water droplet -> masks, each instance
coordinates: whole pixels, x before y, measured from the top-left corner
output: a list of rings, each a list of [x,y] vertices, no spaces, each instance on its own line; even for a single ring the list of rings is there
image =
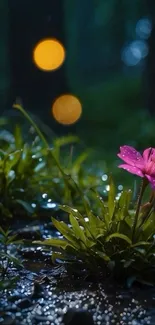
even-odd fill
[[[56,207],[56,203],[47,203],[47,208],[55,208]]]
[[[105,189],[106,187],[106,191],[110,191],[110,185],[106,185]]]
[[[103,176],[101,177],[103,181],[106,181],[108,179],[108,175],[104,174],[105,175],[101,175]]]
[[[43,199],[46,199],[48,195],[46,194],[48,193],[43,193],[42,196]]]
[[[30,205],[34,208],[36,208],[36,205],[37,204],[33,203]]]

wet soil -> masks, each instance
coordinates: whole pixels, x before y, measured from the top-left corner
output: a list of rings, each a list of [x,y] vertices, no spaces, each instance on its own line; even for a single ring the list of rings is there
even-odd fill
[[[59,325],[63,324],[68,325],[77,324],[94,325],[108,325],[112,324],[119,325],[119,324],[126,325],[155,324],[155,288],[141,287],[134,287],[128,290],[110,280],[97,282],[92,279],[86,278],[73,277],[72,274],[68,275],[63,265],[57,267],[52,264],[50,252],[44,248],[30,245],[30,240],[37,240],[43,238],[47,238],[52,235],[59,236],[49,224],[44,224],[36,225],[34,224],[30,226],[26,226],[17,230],[18,238],[25,238],[27,245],[16,247],[12,246],[8,248],[12,252],[16,250],[17,255],[22,259],[24,267],[17,270],[14,266],[10,266],[6,276],[10,279],[18,276],[16,285],[8,290],[0,291],[0,325],[12,325],[10,324],[23,325],[36,324],[43,325]]]

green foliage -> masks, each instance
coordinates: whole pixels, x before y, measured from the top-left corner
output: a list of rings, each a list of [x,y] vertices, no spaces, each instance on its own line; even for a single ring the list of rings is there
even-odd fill
[[[31,130],[33,134],[33,141],[30,134],[26,140],[21,129],[17,124],[13,132],[7,129],[0,131],[0,207],[1,223],[4,219],[21,214],[25,211],[32,216],[38,215],[41,204],[40,199],[43,193],[51,202],[55,202],[62,211],[68,218],[66,222],[51,218],[54,226],[64,238],[52,238],[46,240],[41,244],[55,247],[52,257],[53,261],[61,260],[74,266],[77,262],[84,268],[96,274],[113,275],[118,278],[126,278],[129,287],[134,280],[155,283],[155,277],[154,273],[155,261],[154,219],[155,215],[154,206],[155,200],[153,192],[150,201],[140,207],[142,196],[137,205],[131,190],[124,189],[118,196],[118,191],[111,176],[108,180],[108,190],[104,194],[105,186],[97,170],[94,175],[91,169],[86,169],[85,164],[90,152],[86,150],[77,156],[73,154],[73,148],[78,145],[79,139],[75,136],[70,136],[52,139],[52,145],[49,145],[46,139],[36,124],[20,105],[15,106],[22,113],[31,124]],[[10,264],[20,266],[20,261],[8,251],[8,245],[13,244],[19,244],[16,237],[0,228],[1,260],[1,273],[4,278]]]
[[[13,132],[9,130],[10,124],[6,125],[0,132],[0,210],[1,218],[11,217],[18,214],[27,214],[32,216],[36,216],[40,209],[42,197],[42,193],[46,193],[48,198],[53,202],[64,204],[75,205],[80,208],[81,203],[79,187],[82,191],[86,192],[91,188],[95,188],[101,185],[102,181],[94,174],[87,172],[84,164],[89,155],[89,150],[85,151],[78,155],[73,155],[73,148],[78,145],[79,141],[78,137],[70,135],[63,137],[52,139],[52,145],[49,146],[44,136],[26,112],[17,104],[17,107],[25,116],[32,125],[27,137],[23,136],[23,132],[20,126],[16,125]]]
[[[22,243],[22,241],[21,240],[17,240],[17,236],[16,235],[12,235],[12,232],[8,230],[6,231],[0,227],[0,248],[1,246],[0,255],[0,277],[4,278],[7,274],[7,273],[9,266],[13,264],[14,266],[18,267],[22,267],[21,261],[12,254],[11,254],[9,249],[9,245],[18,245]],[[3,283],[2,285],[0,281],[0,291],[6,285],[7,287],[6,283],[3,287]],[[12,280],[11,283],[12,285]]]
[[[21,205],[27,208],[30,213],[33,213],[33,210],[28,202],[30,197],[29,193],[30,189],[30,179],[34,176],[35,170],[39,165],[39,158],[42,157],[42,152],[37,149],[37,144],[34,146],[24,142],[21,135],[21,129],[16,127],[14,134],[11,134],[13,140],[11,144],[9,139],[5,137],[1,138],[0,163],[0,211],[3,217],[11,217],[14,210],[18,210],[18,206]],[[31,196],[34,192],[32,186],[31,187]],[[43,168],[43,164],[39,169]],[[27,202],[24,202],[26,197]]]
[[[19,277],[14,277],[11,279],[6,279],[0,280],[0,291],[9,290],[15,287],[17,283],[17,282],[19,279]]]
[[[104,200],[96,193],[94,194],[96,203],[98,206],[98,215],[91,211],[93,210],[84,197],[83,201],[85,208],[85,214],[83,215],[77,210],[65,205],[61,206],[62,210],[68,213],[69,217],[69,224],[52,218],[53,226],[63,235],[63,239],[55,238],[48,239],[42,242],[43,245],[55,247],[52,257],[53,261],[59,259],[68,262],[83,261],[83,268],[87,268],[95,273],[103,273],[107,275],[111,274],[120,279],[128,279],[128,287],[132,279],[137,281],[155,283],[155,276],[153,271],[155,266],[155,243],[154,236],[155,232],[154,221],[155,216],[154,203],[148,203],[146,207],[142,207],[135,233],[135,238],[133,242],[133,228],[135,212],[136,207],[132,201],[132,194],[130,190],[126,190],[122,191],[121,196],[116,199],[116,188],[111,178],[108,200]]]

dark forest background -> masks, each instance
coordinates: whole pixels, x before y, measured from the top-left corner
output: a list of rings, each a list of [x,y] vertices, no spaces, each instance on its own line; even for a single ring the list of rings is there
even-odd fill
[[[155,124],[154,120],[155,104],[155,0],[149,0],[32,0],[0,0],[0,106],[1,114],[5,114],[11,107],[16,98],[20,97],[25,108],[34,114],[50,126],[56,134],[77,133],[86,145],[95,148],[97,152],[109,155],[118,150],[118,146],[126,143],[142,147],[149,145],[155,146]],[[66,60],[61,68],[50,73],[43,72],[36,68],[32,60],[32,52],[35,45],[39,40],[48,37],[59,39],[66,49]],[[51,107],[53,100],[63,93],[71,93],[79,97],[83,110],[82,118],[73,126],[65,127],[58,124],[51,115]]]

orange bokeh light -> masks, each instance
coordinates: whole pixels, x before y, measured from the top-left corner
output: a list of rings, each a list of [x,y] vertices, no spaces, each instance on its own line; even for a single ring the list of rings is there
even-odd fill
[[[54,103],[52,107],[52,112],[55,119],[55,120],[61,124],[68,125],[70,125],[76,122],[80,117],[82,113],[82,106],[78,98],[74,96],[69,94],[65,94],[57,98]]]
[[[50,71],[55,70],[60,67],[63,63],[65,59],[65,50],[62,44],[58,41],[54,39],[43,39],[45,40],[41,40],[35,47],[33,53],[33,60],[38,68],[45,71]]]

